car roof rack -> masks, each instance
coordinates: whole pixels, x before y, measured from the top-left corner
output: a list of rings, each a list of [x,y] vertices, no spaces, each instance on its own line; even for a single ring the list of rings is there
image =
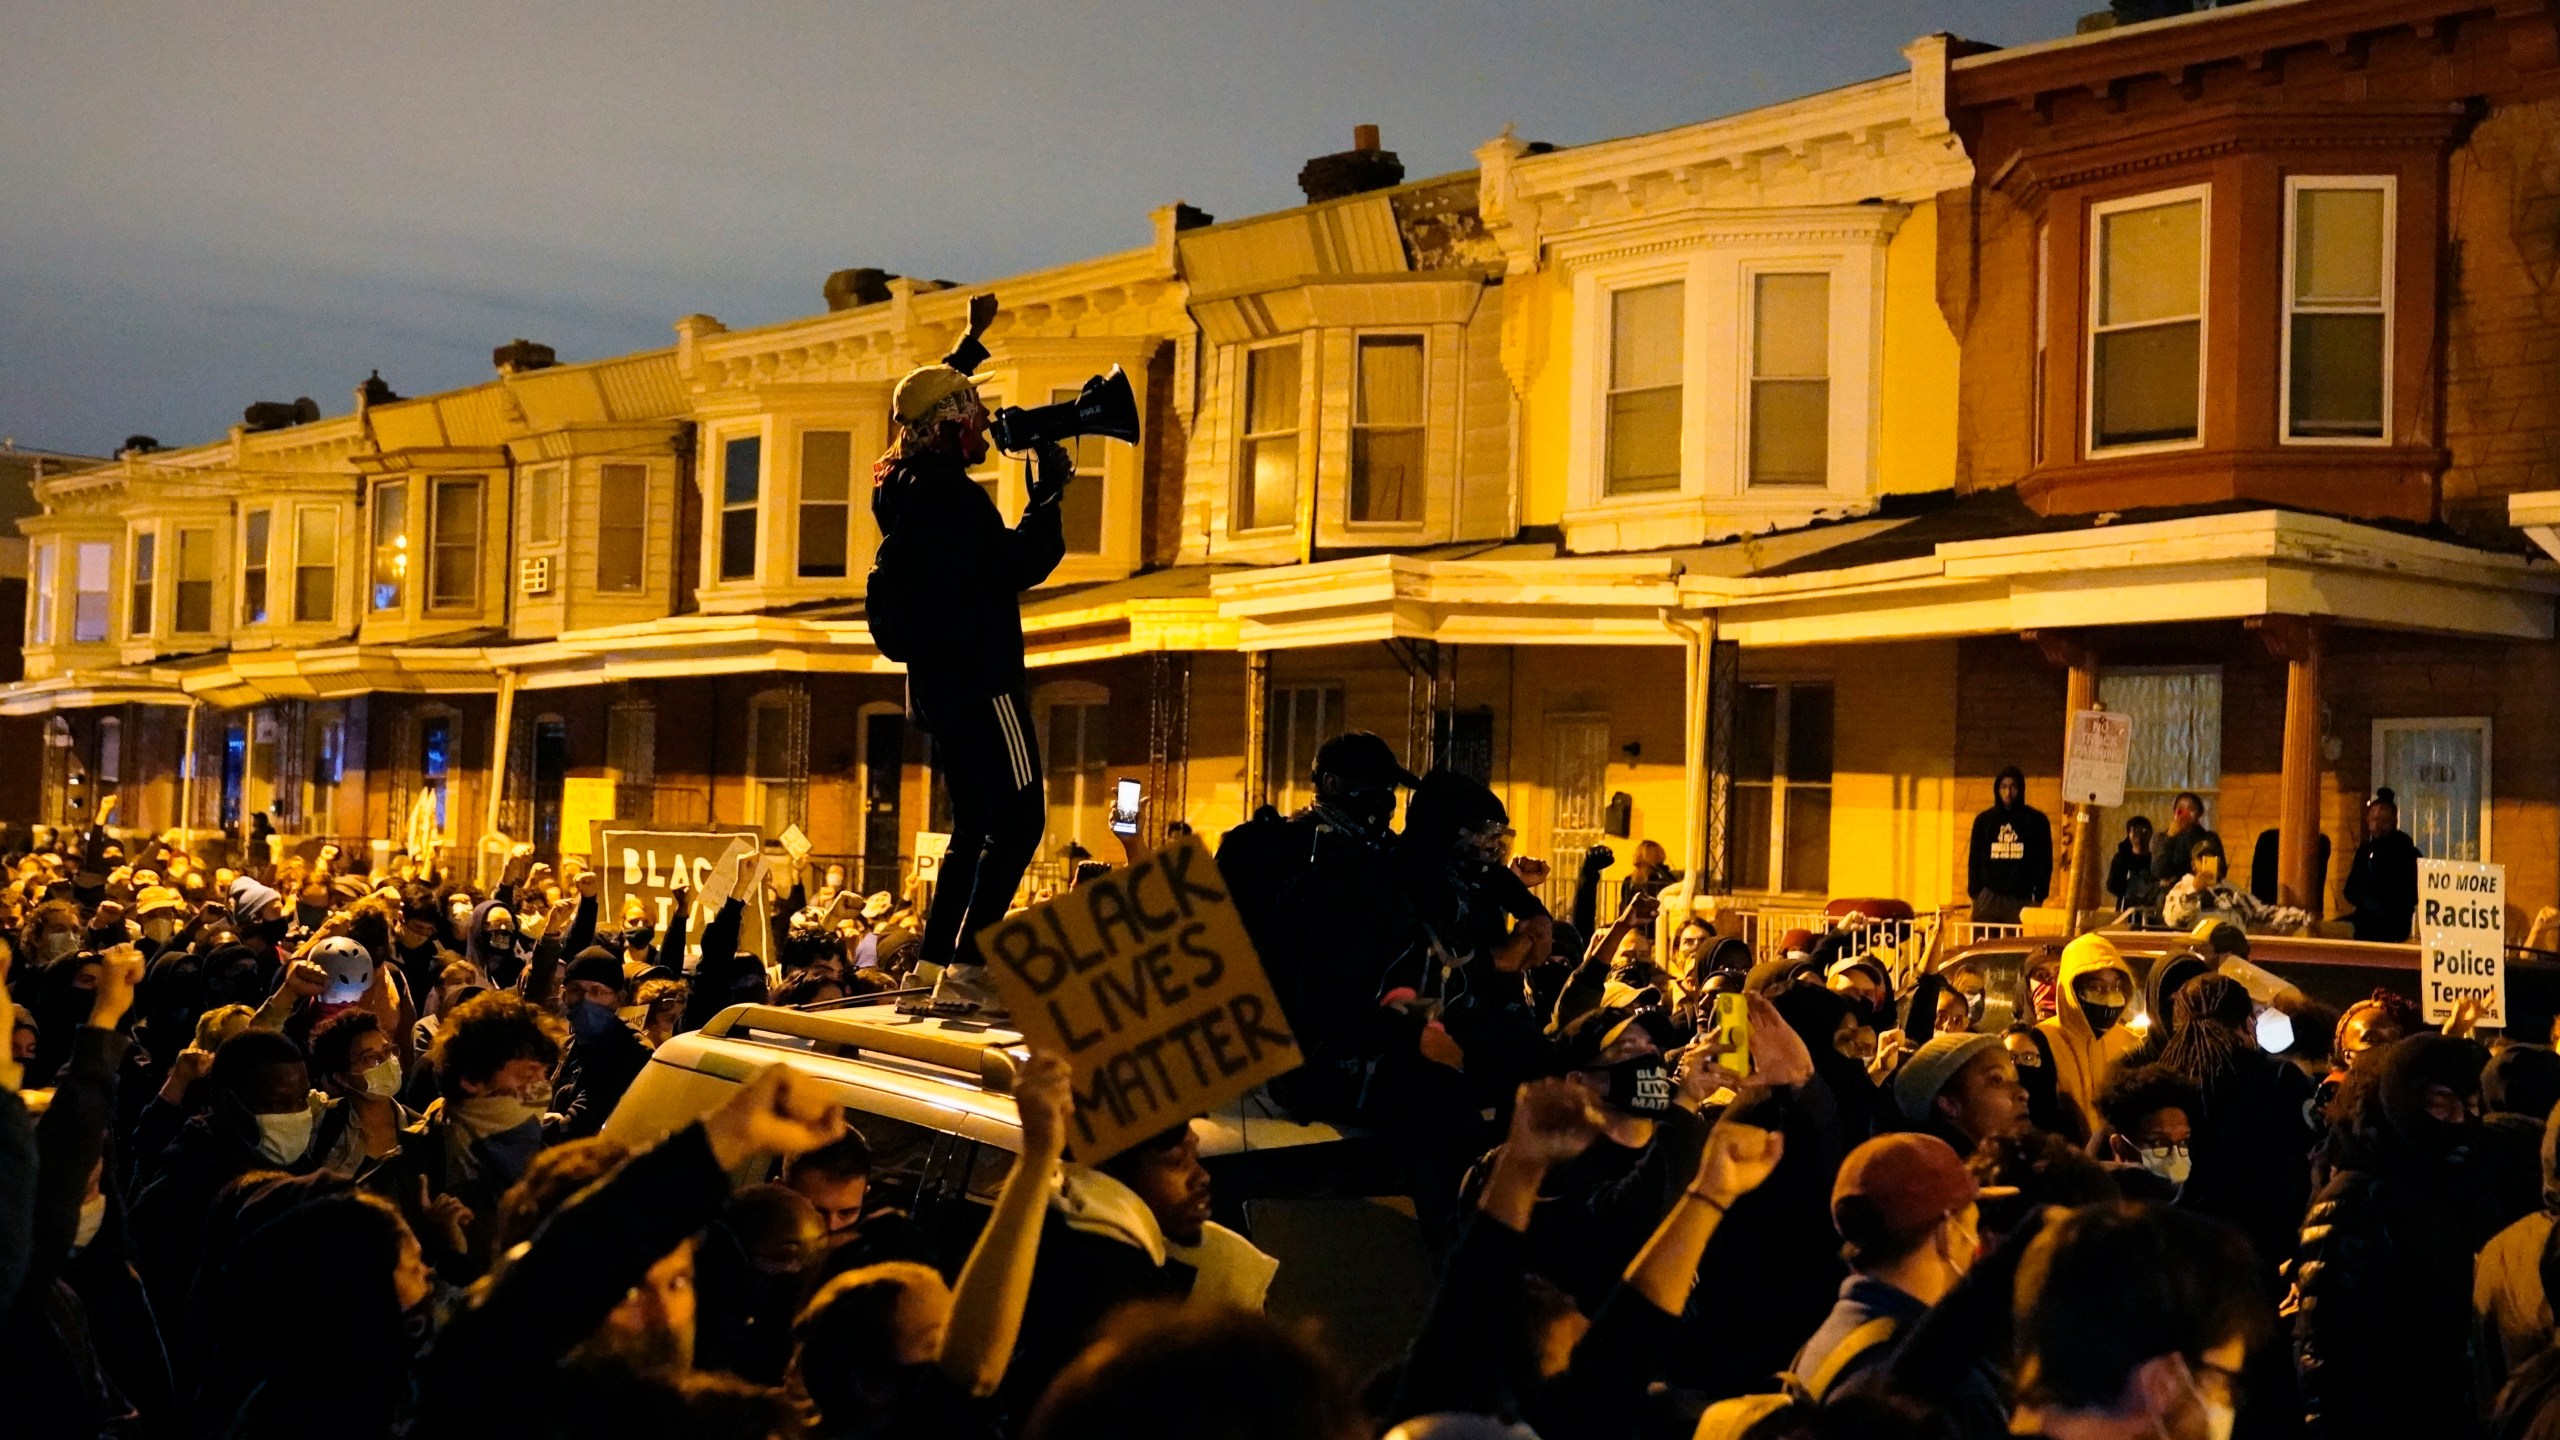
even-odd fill
[[[865,1052],[915,1062],[976,1077],[982,1089],[1010,1094],[1019,1068],[1003,1042],[976,1043],[945,1033],[933,1033],[892,1014],[877,1021],[858,1019],[839,1010],[814,1012],[761,1004],[744,1004],[726,1008],[700,1029],[704,1037],[744,1039],[758,1033],[807,1041],[822,1053],[851,1057]]]

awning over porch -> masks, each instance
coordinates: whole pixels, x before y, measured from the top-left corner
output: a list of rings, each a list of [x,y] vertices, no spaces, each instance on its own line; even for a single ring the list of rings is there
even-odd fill
[[[184,706],[191,701],[174,676],[164,669],[137,667],[74,672],[37,681],[22,681],[0,690],[0,716],[31,716],[61,711],[130,704]]]

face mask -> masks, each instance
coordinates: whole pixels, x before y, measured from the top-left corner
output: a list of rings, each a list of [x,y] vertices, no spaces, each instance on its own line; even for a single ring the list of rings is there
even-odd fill
[[[325,906],[305,904],[298,904],[296,908],[297,919],[305,929],[316,929],[327,917],[329,912]]]
[[[1672,1102],[1673,1084],[1670,1071],[1659,1054],[1628,1058],[1603,1068],[1609,1082],[1605,1098],[1615,1108],[1641,1115],[1659,1114],[1669,1109]]]
[[[75,933],[67,931],[48,931],[40,937],[38,946],[40,955],[47,962],[58,960],[76,950],[79,937]]]
[[[367,1096],[378,1099],[391,1099],[398,1094],[404,1078],[401,1063],[396,1055],[362,1072],[358,1077],[358,1089]]]
[[[2204,1419],[2204,1440],[2231,1440],[2236,1425],[2236,1408],[2226,1401],[2218,1401],[2208,1397],[2194,1379],[2190,1371],[2188,1382],[2190,1390]],[[2165,1436],[2166,1428],[2164,1422],[2161,1427]]]
[[[254,922],[241,928],[240,937],[243,941],[273,945],[281,941],[288,930],[288,922],[280,917],[275,919]]]
[[[512,947],[516,939],[516,932],[505,929],[492,929],[487,932],[487,943],[493,950],[504,951]]]
[[[179,927],[179,921],[173,917],[156,916],[142,921],[142,929],[145,936],[154,943],[164,945],[173,938]]]
[[[84,1200],[80,1208],[72,1247],[75,1251],[84,1249],[91,1245],[102,1228],[107,1212],[107,1201],[103,1193]]]
[[[2143,1169],[2175,1185],[2182,1186],[2190,1177],[2192,1165],[2191,1154],[2187,1146],[2181,1145],[2140,1148],[2140,1162]]]
[[[510,1131],[539,1120],[546,1111],[551,1092],[547,1084],[524,1096],[497,1094],[472,1097],[453,1107],[456,1116],[467,1129],[482,1135],[492,1135]]]
[[[261,1136],[259,1149],[266,1158],[279,1164],[289,1164],[301,1158],[309,1148],[314,1125],[314,1113],[307,1108],[282,1114],[262,1114],[255,1117]]]
[[[2081,1008],[2093,1032],[2100,1035],[2107,1033],[2114,1026],[2126,1007],[2120,1004],[2104,1004],[2082,1001]]]
[[[622,1024],[614,1009],[590,1000],[576,1002],[569,1007],[567,1018],[574,1038],[591,1043],[605,1038]]]

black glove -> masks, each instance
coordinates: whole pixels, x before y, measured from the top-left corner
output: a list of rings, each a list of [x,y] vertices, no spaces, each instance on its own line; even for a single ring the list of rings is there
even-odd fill
[[[1038,446],[1035,452],[1035,473],[1028,490],[1028,501],[1033,506],[1056,503],[1075,474],[1075,467],[1071,455],[1061,446],[1052,441]]]

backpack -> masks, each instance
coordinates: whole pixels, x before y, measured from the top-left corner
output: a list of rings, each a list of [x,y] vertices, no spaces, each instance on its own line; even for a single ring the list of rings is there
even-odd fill
[[[913,659],[923,630],[924,589],[903,560],[904,550],[894,533],[882,539],[865,582],[865,619],[875,647],[884,658],[904,664]]]

